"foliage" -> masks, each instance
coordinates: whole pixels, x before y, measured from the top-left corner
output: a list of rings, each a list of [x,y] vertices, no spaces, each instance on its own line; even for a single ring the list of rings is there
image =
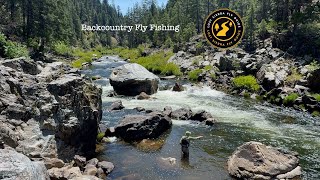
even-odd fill
[[[210,76],[212,79],[213,80],[215,81],[217,78],[216,73],[211,73]]]
[[[208,65],[204,67],[205,72],[206,71],[209,71],[213,69],[214,68],[210,65]]]
[[[63,56],[67,56],[68,57],[72,55],[72,51],[70,47],[63,42],[61,41],[57,42],[53,45],[53,50],[55,54]]]
[[[203,71],[200,69],[196,69],[194,70],[189,72],[188,75],[188,79],[192,81],[198,81],[199,76]]]
[[[314,71],[318,69],[320,69],[320,67],[319,63],[315,60],[311,62],[307,67],[308,70],[310,71]]]
[[[103,138],[105,135],[105,133],[101,132],[99,134],[98,132],[97,138],[97,142],[101,142]]]
[[[174,75],[178,76],[182,75],[182,74],[179,67],[176,65],[172,63],[168,63],[169,58],[174,54],[171,52],[167,52],[161,51],[145,57],[133,58],[137,56],[136,55],[135,53],[128,53],[130,54],[134,57],[132,58],[130,55],[131,62],[137,63],[143,66],[150,71],[157,74],[168,75]],[[128,50],[131,51],[136,51],[134,50]]]
[[[313,116],[319,117],[320,116],[320,112],[318,111],[313,111],[312,113],[312,117]]]
[[[15,58],[25,56],[25,57],[29,56],[29,52],[26,46],[21,44],[17,42],[12,42],[14,41],[7,40],[4,34],[0,33],[0,56],[4,57],[5,58]]]
[[[293,93],[289,94],[289,95],[285,97],[283,102],[285,105],[289,105],[293,103],[299,96],[297,93]]]
[[[254,92],[258,91],[260,88],[260,87],[255,77],[251,75],[247,75],[249,76],[239,76],[233,79],[233,84],[235,88],[240,89],[245,89],[249,91]]]
[[[320,102],[320,94],[312,94],[313,97],[319,102]]]

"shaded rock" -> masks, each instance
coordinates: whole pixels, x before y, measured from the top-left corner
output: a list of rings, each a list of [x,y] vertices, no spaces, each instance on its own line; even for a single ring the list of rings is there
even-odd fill
[[[212,126],[216,124],[216,120],[212,118],[210,118],[204,121],[207,126]]]
[[[166,106],[163,111],[162,114],[166,116],[170,117],[172,113],[172,108],[168,106]]]
[[[192,114],[192,113],[191,109],[187,108],[181,108],[179,109],[178,109],[174,111],[171,113],[171,117],[172,119],[183,120],[189,120],[191,118]]]
[[[48,170],[49,175],[51,180],[60,180],[71,179],[82,176],[81,172],[79,167],[70,167],[66,166],[68,167],[58,168],[53,168]]]
[[[172,122],[170,118],[166,116],[164,117],[157,115],[150,114],[146,115],[129,115],[119,122],[119,123],[115,128],[115,132],[116,136],[121,138],[127,141],[136,141],[149,138],[156,138],[158,137],[166,131],[172,126]]]
[[[123,105],[121,100],[115,102],[114,101],[110,107],[110,111],[119,110],[121,110],[125,108]]]
[[[298,176],[302,175],[301,174],[301,170],[299,173],[299,168],[297,169],[295,168],[299,167],[299,159],[297,158],[295,153],[287,152],[283,152],[275,148],[256,142],[248,142],[237,148],[237,149],[228,160],[228,170],[230,175],[236,178],[243,179],[273,179],[277,177],[281,177],[284,179],[290,178],[287,176],[294,174]]]
[[[108,127],[105,133],[105,137],[112,137],[116,135],[115,132],[115,128],[114,127],[110,127],[109,129]]]
[[[150,96],[144,92],[141,92],[136,98],[139,100],[143,100],[150,99]]]
[[[192,120],[196,120],[201,122],[211,118],[213,118],[211,114],[208,112],[204,110],[199,110],[199,111],[192,115],[190,119]]]
[[[49,180],[49,177],[47,171],[43,162],[33,162],[26,156],[17,152],[14,150],[10,148],[5,148],[7,149],[0,149],[0,178],[9,179],[20,179],[45,180]]]
[[[179,83],[175,83],[174,87],[173,85],[172,91],[174,91],[179,92],[184,91],[184,87],[180,84]]]
[[[114,167],[113,163],[105,161],[102,161],[98,163],[98,167],[102,169],[103,169],[103,170],[107,175],[111,173],[113,171]]]
[[[309,74],[308,75],[307,79],[308,83],[308,85],[310,88],[311,89],[315,92],[320,92],[320,78],[319,80],[320,74],[320,69],[318,69],[314,71]]]
[[[106,174],[105,174],[103,169],[102,168],[98,168],[97,171],[96,177],[97,175],[97,177],[102,179],[106,179]]]
[[[21,58],[17,58],[8,60],[4,60],[2,63],[4,66],[9,67],[18,71],[26,73],[26,74],[35,75],[39,74],[42,71],[39,68],[39,67],[33,60],[25,58],[26,57],[19,57]]]
[[[139,112],[141,112],[145,111],[145,108],[141,107],[140,107],[133,108]]]
[[[64,162],[60,159],[56,158],[45,158],[44,161],[46,168],[49,169],[56,167],[57,168],[62,168],[64,166]]]
[[[77,166],[81,168],[84,168],[86,164],[86,158],[78,155],[75,155],[74,157],[74,161]]]
[[[153,74],[146,69],[142,66],[134,63],[135,64],[126,64],[124,65],[114,69],[110,77],[110,83],[113,87],[117,94],[123,95],[134,96],[138,95],[142,92],[144,92],[148,94],[153,94],[157,92],[159,80],[159,77]]]

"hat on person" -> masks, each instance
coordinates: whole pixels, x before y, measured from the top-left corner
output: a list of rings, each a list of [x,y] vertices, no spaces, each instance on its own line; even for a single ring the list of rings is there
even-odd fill
[[[192,135],[191,134],[191,132],[190,131],[186,131],[185,135],[188,136]]]

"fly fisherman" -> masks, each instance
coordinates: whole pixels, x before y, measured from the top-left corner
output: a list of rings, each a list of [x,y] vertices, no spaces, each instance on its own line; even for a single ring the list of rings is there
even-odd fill
[[[182,136],[181,140],[180,141],[181,149],[182,153],[182,157],[184,158],[188,158],[189,156],[189,150],[190,140],[196,140],[201,138],[204,136],[193,137],[192,138],[191,133],[190,131],[186,131],[185,136]]]

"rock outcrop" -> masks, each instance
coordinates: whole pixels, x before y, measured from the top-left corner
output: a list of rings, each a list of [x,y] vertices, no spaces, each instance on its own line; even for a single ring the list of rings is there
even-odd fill
[[[116,93],[119,95],[135,96],[141,94],[139,93],[144,92],[150,95],[156,93],[158,89],[159,77],[148,71],[147,69],[140,65],[135,63],[133,64],[126,64],[122,66],[115,68],[112,73],[110,77],[110,83],[113,87]]]
[[[237,149],[228,160],[228,170],[230,175],[238,179],[290,179],[301,175],[301,169],[299,165],[299,159],[297,158],[297,154],[290,152],[285,152],[258,142],[248,142],[237,148]]]
[[[43,162],[38,162],[32,161],[26,156],[22,154],[17,152],[13,149],[9,148],[4,148],[6,149],[0,149],[0,179],[20,179],[45,180],[49,180],[49,176],[48,175],[47,170]]]
[[[138,141],[143,139],[152,138],[156,138],[163,134],[166,131],[171,128],[172,124],[172,122],[170,118],[169,117],[155,114],[149,114],[145,115],[129,115],[122,119],[119,123],[115,128],[115,135],[125,140],[126,141]]]
[[[98,129],[98,125],[102,116],[101,103],[101,89],[92,84],[91,80],[81,77],[78,71],[60,62],[51,63],[47,64],[23,58],[0,62],[0,137],[6,145],[10,146],[30,158],[37,159],[55,158],[64,159],[70,159],[76,154],[80,154],[89,156],[94,154],[95,149],[95,143]]]

